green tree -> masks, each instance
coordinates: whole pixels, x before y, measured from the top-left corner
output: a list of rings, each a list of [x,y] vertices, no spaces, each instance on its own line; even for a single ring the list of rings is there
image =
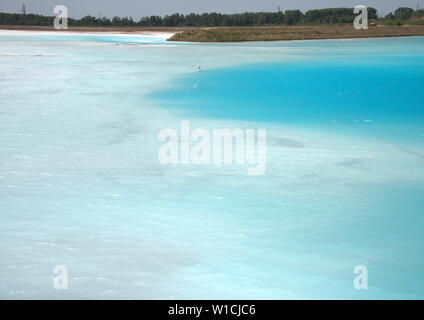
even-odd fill
[[[303,17],[303,13],[299,10],[288,10],[284,12],[285,21],[288,25],[292,25],[301,23]]]
[[[411,8],[405,7],[399,7],[394,13],[395,18],[398,19],[403,20],[407,20],[412,17],[412,16],[414,12],[415,11]]]

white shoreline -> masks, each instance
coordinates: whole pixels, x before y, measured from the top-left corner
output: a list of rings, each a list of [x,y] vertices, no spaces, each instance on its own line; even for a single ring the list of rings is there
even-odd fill
[[[53,35],[57,36],[58,35],[62,36],[73,35],[104,35],[117,36],[140,37],[140,36],[147,37],[161,38],[168,39],[178,32],[152,31],[136,31],[131,33],[123,31],[87,31],[89,32],[81,31],[61,31],[39,30],[16,30],[0,29],[0,35],[22,35],[26,36]]]

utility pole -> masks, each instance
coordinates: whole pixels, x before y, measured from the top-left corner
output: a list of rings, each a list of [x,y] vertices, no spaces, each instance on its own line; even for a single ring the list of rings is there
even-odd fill
[[[26,12],[26,8],[24,3],[23,2],[22,9],[22,20],[23,24],[25,24]]]

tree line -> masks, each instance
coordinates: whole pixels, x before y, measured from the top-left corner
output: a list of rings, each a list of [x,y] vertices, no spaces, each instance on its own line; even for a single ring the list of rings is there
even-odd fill
[[[405,7],[400,7],[392,13],[389,13],[385,18],[385,19],[390,20],[408,20],[414,17],[420,18],[424,17],[424,9],[419,9],[415,10],[411,8]]]
[[[290,25],[313,24],[336,24],[353,23],[355,16],[352,8],[329,8],[325,9],[310,10],[304,13],[299,10],[291,10],[272,12],[249,12],[238,14],[207,13],[199,14],[191,13],[186,15],[177,13],[172,15],[143,17],[139,21],[135,21],[130,17],[114,17],[110,19],[106,17],[102,17],[86,16],[80,19],[75,19],[69,18],[67,23],[71,26],[131,26],[154,27],[182,27],[237,26],[280,25],[278,24]],[[35,14],[27,14],[24,8],[22,14],[0,13],[0,25],[26,25],[49,26],[53,25],[54,16],[46,16]],[[411,8],[401,7],[380,20],[408,20],[415,16],[420,17],[424,16],[424,10],[415,10]],[[377,9],[369,7],[368,10],[369,20],[378,20]]]

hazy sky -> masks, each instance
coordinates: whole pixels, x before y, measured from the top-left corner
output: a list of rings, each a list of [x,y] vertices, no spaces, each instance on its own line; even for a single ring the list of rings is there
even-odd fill
[[[299,9],[303,10],[333,7],[353,7],[361,4],[374,7],[378,10],[379,14],[386,14],[401,6],[406,6],[416,8],[418,3],[420,8],[424,8],[424,0],[259,0],[155,0],[151,1],[135,0],[25,0],[0,0],[0,12],[5,12],[16,13],[20,12],[23,3],[25,3],[27,13],[37,13],[47,15],[53,15],[53,7],[60,4],[67,6],[70,17],[79,18],[86,15],[100,15],[109,17],[118,16],[130,16],[137,20],[142,16],[155,15],[163,15],[175,13],[188,13],[192,12],[199,13],[205,12],[238,13],[248,11],[276,11],[279,5],[281,10],[294,9]]]

